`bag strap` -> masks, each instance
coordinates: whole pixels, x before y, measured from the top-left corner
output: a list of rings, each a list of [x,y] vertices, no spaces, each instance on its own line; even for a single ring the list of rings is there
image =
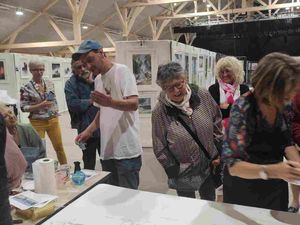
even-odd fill
[[[211,158],[209,154],[201,142],[198,138],[197,136],[185,122],[179,115],[177,118],[178,120],[188,132],[191,135],[194,140],[198,145],[202,151],[209,160],[211,160]]]

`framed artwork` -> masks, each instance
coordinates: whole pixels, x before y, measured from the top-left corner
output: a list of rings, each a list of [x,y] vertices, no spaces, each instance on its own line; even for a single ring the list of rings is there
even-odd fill
[[[61,77],[60,64],[61,63],[52,63],[52,79],[56,79]]]
[[[3,81],[5,81],[7,78],[6,71],[5,60],[1,59],[0,60],[0,82]]]
[[[72,70],[71,67],[71,63],[67,62],[63,62],[62,66],[63,68],[63,73],[64,77],[70,77],[71,75]]]
[[[192,56],[192,60],[191,63],[192,67],[191,76],[191,83],[196,84],[198,84],[197,75],[197,58],[196,56]]]
[[[132,57],[132,68],[136,79],[137,85],[152,85],[152,65],[151,54],[133,54]]]
[[[180,52],[176,53],[175,52],[173,61],[178,63],[183,67],[184,67],[183,62],[183,57],[182,53],[178,53]]]
[[[185,55],[185,68],[184,66],[185,70],[185,71],[188,77],[189,77],[189,55]]]
[[[203,55],[199,55],[198,59],[199,57],[199,64],[198,62],[199,66],[199,70],[202,70],[200,71],[204,70],[204,56]]]
[[[208,60],[208,71],[211,71],[212,67],[212,57],[211,56],[207,56]]]
[[[135,77],[137,86],[139,91],[149,91],[158,90],[158,87],[156,83],[155,84],[156,79],[157,67],[157,62],[156,51],[153,49],[143,49],[141,50],[136,50],[130,51],[125,54],[126,59],[126,63],[128,66],[132,71]]]
[[[209,56],[205,56],[205,64],[204,68],[205,68],[204,72],[205,76],[204,75],[205,81],[206,81],[208,73],[208,60]]]
[[[29,61],[26,59],[20,59],[20,63],[19,67],[20,77],[22,78],[26,78],[30,77],[30,73],[31,74],[29,70]]]
[[[139,96],[139,113],[140,117],[150,117],[155,103],[155,94],[149,93],[144,93]]]

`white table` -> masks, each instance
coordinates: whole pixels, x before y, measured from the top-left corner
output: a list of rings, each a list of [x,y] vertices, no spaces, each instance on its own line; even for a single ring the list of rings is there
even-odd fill
[[[79,186],[75,186],[71,181],[68,181],[64,187],[59,189],[57,189],[57,194],[58,198],[55,200],[55,204],[56,210],[57,211],[61,210],[64,207],[69,204],[87,191],[94,187],[97,184],[105,182],[108,177],[110,173],[108,172],[101,171],[97,171],[98,173],[86,181],[83,185]],[[22,225],[29,225],[36,224],[37,222],[43,220],[41,219],[37,220],[39,221],[24,220],[21,218],[19,218],[14,212],[12,213],[13,219],[22,219],[23,221]]]
[[[216,224],[225,225],[241,224],[260,225],[269,225],[300,224],[300,215],[251,207],[227,204],[167,195],[128,189],[104,184],[99,184],[66,207],[42,223],[44,225],[97,225],[101,224],[106,225],[199,225],[212,225]]]

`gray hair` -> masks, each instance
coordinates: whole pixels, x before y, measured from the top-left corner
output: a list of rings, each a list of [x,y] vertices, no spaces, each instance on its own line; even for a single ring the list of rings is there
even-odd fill
[[[32,67],[39,66],[45,66],[45,64],[44,63],[40,61],[35,61],[33,60],[29,62],[29,70],[33,69],[32,68]]]
[[[186,77],[184,70],[180,64],[176,62],[170,62],[170,63],[159,65],[157,74],[157,78],[156,82],[162,89],[163,84],[169,81],[183,77],[183,78],[187,78]]]

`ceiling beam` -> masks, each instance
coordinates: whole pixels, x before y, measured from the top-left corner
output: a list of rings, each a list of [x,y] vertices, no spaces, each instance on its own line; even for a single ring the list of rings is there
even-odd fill
[[[196,0],[148,0],[146,1],[142,1],[130,2],[124,5],[123,7],[130,8],[134,7],[147,6],[158,5],[174,3],[190,2],[194,2]]]
[[[267,10],[278,9],[288,8],[300,6],[300,2],[296,2],[298,3],[293,3],[273,4],[270,6],[259,6],[243,8],[239,8],[224,10],[212,11],[208,12],[204,11],[205,12],[191,13],[179,14],[171,16],[158,16],[154,17],[154,19],[159,20],[178,19],[186,18],[197,17],[213,15],[235,14],[242,13],[261,11]]]
[[[79,45],[81,44],[74,40],[70,40],[72,41],[58,41],[40,42],[22,43],[10,44],[0,45],[0,50],[11,49],[29,48],[41,48],[46,47],[44,48],[52,47],[69,46],[75,45]]]
[[[61,30],[52,18],[47,14],[44,15],[47,17],[48,21],[53,28],[59,36],[63,41],[68,41],[68,40]],[[69,49],[71,53],[74,53],[74,48],[70,46],[68,46],[68,50]]]
[[[162,22],[158,28],[158,21],[150,17],[149,20],[150,25],[152,33],[153,39],[154,40],[158,40],[166,26],[171,22],[171,19],[166,20],[162,21]],[[184,7],[189,3],[187,2],[183,2],[176,8],[174,12],[171,13],[173,16],[180,12],[180,11],[184,9]]]
[[[7,41],[11,38],[11,36],[17,35],[25,29],[35,21],[43,14],[47,12],[52,6],[56,4],[59,0],[50,0],[43,9],[39,12],[38,12],[34,15],[26,22],[20,26],[14,31],[11,33],[1,41],[1,44],[5,43]]]

